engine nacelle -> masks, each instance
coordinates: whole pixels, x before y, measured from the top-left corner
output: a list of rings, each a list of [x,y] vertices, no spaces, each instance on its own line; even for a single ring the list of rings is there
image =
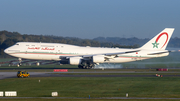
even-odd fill
[[[102,63],[106,60],[105,59],[103,55],[96,55],[98,56],[93,56],[92,59],[93,62],[96,63]]]
[[[81,57],[72,57],[70,58],[69,59],[69,64],[73,65],[77,65],[81,64]]]

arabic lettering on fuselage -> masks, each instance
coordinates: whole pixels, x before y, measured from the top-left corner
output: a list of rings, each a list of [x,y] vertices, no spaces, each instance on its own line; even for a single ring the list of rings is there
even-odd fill
[[[55,48],[51,48],[45,47],[46,48],[34,47],[28,47],[28,49],[37,50],[41,50],[39,49],[44,50],[55,50]]]
[[[36,50],[34,49],[38,50],[41,48],[39,47],[28,47],[28,49],[31,49]]]
[[[54,50],[56,48],[52,48],[44,47],[46,48],[41,48],[41,50]]]

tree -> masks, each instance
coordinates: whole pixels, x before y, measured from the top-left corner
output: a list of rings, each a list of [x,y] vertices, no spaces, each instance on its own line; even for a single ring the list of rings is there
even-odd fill
[[[18,40],[14,38],[10,38],[6,39],[2,44],[1,47],[2,49],[6,49],[6,48],[11,46],[18,42]]]

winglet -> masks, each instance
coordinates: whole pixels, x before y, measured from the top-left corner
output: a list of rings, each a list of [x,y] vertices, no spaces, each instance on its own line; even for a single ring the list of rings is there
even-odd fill
[[[165,50],[170,39],[174,30],[174,28],[166,28],[162,31],[148,42],[144,45],[140,48],[142,49],[153,50]]]

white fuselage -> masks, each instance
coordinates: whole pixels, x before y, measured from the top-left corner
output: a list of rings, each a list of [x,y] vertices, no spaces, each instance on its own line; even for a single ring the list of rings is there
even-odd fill
[[[105,48],[93,47],[85,46],[87,47],[71,45],[66,44],[54,43],[45,43],[27,42],[19,42],[14,45],[6,49],[5,52],[6,53],[10,55],[15,57],[27,59],[42,60],[61,60],[60,57],[61,56],[65,56],[63,57],[70,56],[79,56],[92,55],[110,53],[115,53],[129,51],[138,50],[136,49],[129,49],[111,48]],[[111,63],[118,63],[129,62],[138,60],[142,60],[151,58],[158,57],[167,56],[169,53],[158,54],[154,55],[148,55],[148,54],[153,52],[150,50],[141,50],[137,52],[123,54],[119,54],[118,57],[110,59],[107,59],[109,60],[104,62]],[[154,52],[156,52],[157,51],[152,51]],[[108,58],[110,58],[109,56]]]

